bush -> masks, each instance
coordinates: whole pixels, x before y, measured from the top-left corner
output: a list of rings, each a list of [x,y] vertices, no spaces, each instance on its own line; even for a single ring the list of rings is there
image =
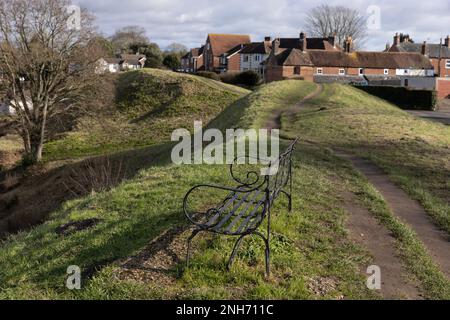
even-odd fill
[[[175,54],[169,54],[164,58],[163,62],[163,65],[170,69],[174,70],[179,68],[181,64],[180,63],[179,57]]]
[[[242,85],[252,87],[259,85],[261,81],[260,75],[255,72],[250,70],[251,71],[246,71],[239,74],[237,74],[235,79],[236,83]]]
[[[377,86],[358,86],[356,87],[368,93],[388,101],[397,105],[402,109],[417,110],[430,110],[434,111],[436,109],[437,99],[437,92],[430,90],[413,90],[403,87]]]
[[[239,72],[228,72],[226,73],[220,74],[220,78],[222,82],[230,84],[234,84],[238,83],[236,82],[237,74],[238,76]]]
[[[221,80],[218,74],[217,74],[213,72],[204,71],[201,71],[197,72],[197,75],[201,77],[212,79],[218,81],[220,81]]]

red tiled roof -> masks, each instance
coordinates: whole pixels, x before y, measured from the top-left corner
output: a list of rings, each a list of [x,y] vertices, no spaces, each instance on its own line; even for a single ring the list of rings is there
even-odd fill
[[[284,49],[277,55],[275,60],[278,65],[293,66],[307,66],[330,67],[345,67],[364,68],[387,69],[434,69],[429,59],[422,55],[417,53],[358,52],[354,52],[349,54],[337,51],[315,50],[311,50],[304,52],[298,49]]]
[[[246,44],[251,42],[249,35],[245,35],[223,34],[209,34],[208,37],[212,50],[214,56],[219,56],[233,48],[241,44]]]

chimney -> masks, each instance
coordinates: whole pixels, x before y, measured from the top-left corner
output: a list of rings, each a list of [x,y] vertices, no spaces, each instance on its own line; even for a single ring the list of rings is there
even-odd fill
[[[427,49],[426,51],[427,47],[427,42],[425,41],[424,40],[421,50],[422,55],[426,55]]]
[[[350,35],[344,43],[344,51],[347,53],[351,53],[353,50],[353,42],[352,37],[351,38]]]
[[[394,41],[393,44],[395,45],[399,45],[400,43],[400,36],[397,32],[394,37]]]
[[[332,33],[334,34],[328,37],[328,41],[334,48],[335,46],[336,42],[335,44],[336,33]]]
[[[305,33],[303,32],[301,32],[300,35],[300,47],[301,51],[306,51],[307,49],[307,37]]]
[[[446,39],[445,37],[445,46],[448,48],[450,48],[450,35],[447,35]]]
[[[281,39],[277,38],[273,41],[272,48],[272,55],[276,55],[278,53],[280,45],[280,40]]]

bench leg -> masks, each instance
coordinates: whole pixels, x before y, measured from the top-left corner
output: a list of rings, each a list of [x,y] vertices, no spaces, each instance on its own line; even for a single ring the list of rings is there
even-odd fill
[[[281,190],[281,193],[285,194],[288,198],[288,208],[289,212],[292,212],[292,198],[291,194],[290,194],[283,190]]]
[[[203,230],[197,229],[195,230],[194,230],[190,237],[188,239],[188,245],[186,257],[186,268],[190,267],[189,266],[191,255],[191,251],[192,243],[193,239]]]
[[[227,266],[227,270],[230,271],[232,265],[235,259],[237,253],[241,245],[243,240],[246,235],[242,235],[237,241],[235,245],[229,260]]]
[[[265,269],[266,267],[265,275],[267,279],[270,275],[270,244],[268,239],[262,234],[258,232],[253,233],[255,234],[262,238],[265,244]]]

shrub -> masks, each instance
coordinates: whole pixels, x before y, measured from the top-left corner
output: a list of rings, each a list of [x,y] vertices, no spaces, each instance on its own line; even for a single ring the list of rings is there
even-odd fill
[[[436,91],[428,90],[413,90],[403,87],[377,86],[358,86],[356,87],[368,93],[388,101],[397,105],[403,109],[420,110],[430,110],[434,111],[436,109],[437,99],[437,95]]]
[[[260,84],[261,80],[260,76],[256,72],[249,70],[250,71],[245,71],[241,73],[236,75],[236,79],[235,80],[237,84],[239,84],[251,87],[258,86],[256,85]]]
[[[164,58],[163,63],[163,65],[170,69],[174,70],[179,68],[181,64],[180,65],[180,61],[177,55],[175,54],[169,54]]]
[[[198,74],[197,75],[201,77],[212,79],[218,81],[220,81],[221,80],[219,75],[213,72],[204,71],[200,71],[196,73]]]
[[[237,84],[236,79],[239,73],[240,72],[228,72],[226,73],[220,74],[220,78],[222,82],[230,84]]]

